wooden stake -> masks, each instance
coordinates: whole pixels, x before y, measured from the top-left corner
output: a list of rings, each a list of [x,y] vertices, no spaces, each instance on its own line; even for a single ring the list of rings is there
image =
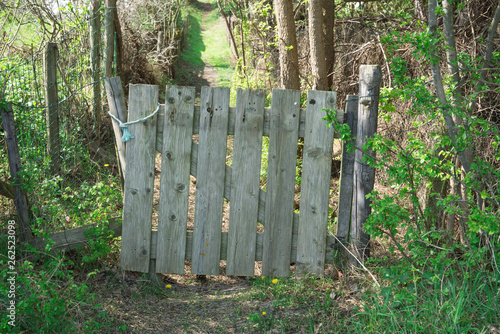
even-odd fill
[[[355,139],[349,143],[343,142],[342,147],[341,174],[339,196],[339,205],[337,235],[338,239],[342,242],[348,242],[351,223],[352,200],[353,192],[353,181],[355,150],[348,151],[348,144],[356,145]],[[346,122],[351,130],[351,134],[353,138],[357,135],[358,107],[358,96],[352,95],[347,95],[346,110]]]
[[[351,243],[354,249],[354,254],[361,257],[360,261],[370,255],[369,246],[370,236],[364,232],[363,227],[367,219],[371,212],[370,200],[365,197],[373,190],[375,174],[375,169],[362,160],[365,155],[374,156],[375,153],[371,151],[362,151],[363,145],[367,143],[369,138],[373,137],[377,129],[378,107],[381,80],[382,76],[380,66],[376,65],[361,65],[360,70],[360,78],[358,108],[358,120],[355,157],[354,166],[354,181],[351,232]],[[350,262],[357,266],[359,263],[352,258]]]

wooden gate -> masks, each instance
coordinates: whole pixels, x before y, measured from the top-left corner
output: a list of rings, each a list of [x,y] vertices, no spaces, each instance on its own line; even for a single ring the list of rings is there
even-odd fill
[[[126,142],[126,161],[122,239],[121,264],[124,270],[148,272],[153,264],[157,273],[184,274],[185,260],[191,260],[191,273],[203,275],[219,275],[220,260],[226,260],[226,275],[254,276],[255,261],[262,261],[262,275],[275,276],[287,276],[290,272],[290,263],[295,261],[297,274],[308,272],[319,274],[324,272],[325,262],[331,262],[334,237],[327,234],[329,194],[334,132],[323,119],[326,115],[325,109],[336,109],[336,92],[308,91],[306,109],[301,109],[300,91],[273,90],[271,108],[264,108],[265,96],[263,91],[238,89],[236,107],[229,107],[230,88],[202,87],[199,107],[195,106],[195,89],[191,87],[166,87],[165,105],[158,105],[158,86],[130,85],[128,121],[142,120],[127,127],[134,138]],[[152,231],[152,215],[155,151],[162,153],[158,229]],[[304,138],[300,203],[300,216],[293,211],[298,138]],[[193,231],[187,231],[188,206],[190,174],[196,177],[196,199]],[[259,187],[263,136],[269,136],[269,144],[266,191]],[[229,200],[229,232],[222,232],[223,199]],[[234,135],[232,166],[226,164],[227,135]],[[108,101],[121,94],[121,88],[107,81]],[[110,104],[111,112],[124,117],[124,103]],[[264,232],[257,233],[258,222],[264,225]],[[337,111],[337,120],[343,121],[343,111]],[[117,123],[114,131],[122,136]],[[125,156],[125,145],[118,152]],[[193,134],[198,134],[198,144],[193,139]],[[158,114],[147,119],[158,108]]]

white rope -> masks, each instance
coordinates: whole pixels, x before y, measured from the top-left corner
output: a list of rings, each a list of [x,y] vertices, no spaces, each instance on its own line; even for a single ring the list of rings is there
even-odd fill
[[[123,143],[135,137],[129,131],[127,126],[133,124],[146,121],[148,119],[154,116],[159,110],[160,106],[159,102],[158,105],[155,111],[149,115],[147,116],[131,122],[124,123],[119,119],[108,111],[108,113],[119,125],[120,129],[122,129],[123,133],[122,139]]]

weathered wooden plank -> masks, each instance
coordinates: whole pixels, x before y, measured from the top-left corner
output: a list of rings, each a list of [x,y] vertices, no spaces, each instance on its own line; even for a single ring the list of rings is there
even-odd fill
[[[6,104],[0,104],[0,112],[2,119],[3,131],[4,129],[7,149],[9,168],[13,183],[12,188],[14,197],[14,201],[19,217],[17,224],[19,228],[19,233],[20,241],[24,242],[32,239],[32,232],[30,222],[30,210],[27,197],[25,191],[20,187],[24,184],[20,172],[22,171],[21,164],[21,159],[18,146],[14,115],[11,102]]]
[[[238,89],[237,93],[235,130],[233,152],[231,186],[231,195],[229,223],[226,275],[253,276],[254,272],[257,219],[258,215],[260,169],[265,96],[263,91],[259,90],[254,91]]]
[[[101,224],[91,224],[73,229],[55,233],[46,237],[35,238],[28,242],[30,245],[39,249],[45,249],[49,238],[53,244],[51,249],[64,250],[70,250],[79,248],[87,245],[89,240],[87,236],[86,232],[100,225]],[[325,263],[333,263],[334,257],[333,251],[337,245],[334,236],[327,236]],[[120,218],[109,218],[108,231],[113,231],[113,237],[118,237],[122,235],[122,224]],[[186,238],[185,260],[192,260],[192,251],[193,231],[187,231]],[[150,260],[157,260],[157,244],[158,232],[154,229],[151,234],[151,247]],[[256,242],[256,246],[255,261],[262,261],[263,239],[263,233],[257,233]],[[228,237],[228,232],[221,232],[221,239],[220,260],[226,260]],[[296,261],[297,247],[297,235],[293,234],[292,239],[291,263]]]
[[[234,135],[236,112],[236,107],[230,107],[229,110],[228,135]],[[271,108],[265,108],[264,115],[264,129],[262,135],[265,136],[269,136],[270,131],[271,115]],[[300,138],[304,138],[305,128],[305,109],[301,109],[299,115],[299,131],[298,133]],[[195,105],[194,128],[193,133],[195,134],[199,133],[199,123],[200,107]],[[158,133],[163,133],[163,125],[162,119],[163,115],[159,115]],[[337,113],[336,119],[341,123],[343,122],[343,118],[344,112],[340,110]],[[335,133],[336,138],[339,136]]]
[[[178,274],[184,274],[185,246],[189,198],[191,145],[192,141],[195,92],[195,87],[174,87],[166,88],[166,112],[163,143],[158,224],[158,244],[157,253],[161,254],[156,263],[156,272]]]
[[[47,244],[47,241],[50,240],[53,250],[73,250],[87,245],[89,241],[94,239],[89,239],[86,233],[96,227],[101,227],[101,223],[97,224],[92,224],[52,234],[45,237],[41,237],[33,239],[29,242],[30,245],[39,249],[44,250]],[[107,231],[113,231],[113,237],[115,238],[121,236],[122,232],[122,227],[121,218],[109,218],[109,223],[107,227]]]
[[[352,201],[353,183],[354,161],[354,156],[355,152],[354,147],[349,153],[348,148],[349,144],[354,146],[356,144],[354,138],[350,143],[342,142],[342,151],[341,170],[338,211],[338,215],[337,236],[340,241],[344,243],[349,241],[349,236],[351,217]],[[358,97],[355,95],[347,95],[346,108],[346,122],[351,130],[351,134],[353,138],[357,135],[357,124],[358,102]]]
[[[193,142],[191,154],[191,167],[190,171],[192,176],[197,177],[198,151],[198,144]],[[265,203],[266,193],[260,188],[259,194],[258,221],[264,224],[265,214]],[[226,175],[224,187],[224,198],[231,201],[230,186],[232,171],[232,167],[225,165],[225,171]],[[264,135],[268,136],[269,132],[270,116],[269,118],[270,109],[265,107],[265,114]],[[160,153],[162,149],[163,127],[158,126],[157,139],[157,149]],[[293,218],[294,233],[298,233],[298,228],[299,216],[294,213]],[[197,121],[197,109],[199,114],[199,107],[195,107],[195,123],[193,133],[198,133],[196,126],[197,122],[199,125],[199,120]],[[164,105],[160,105],[159,123],[163,118],[165,113],[164,109]],[[343,122],[343,118],[344,112],[342,111],[337,111],[337,120]],[[301,124],[305,124],[305,111],[301,111]],[[228,134],[231,134],[231,128],[229,125],[228,130]],[[236,116],[231,116],[230,112],[229,122],[231,122],[231,118]],[[230,111],[236,109],[230,107]],[[305,132],[305,125],[302,131]],[[266,123],[268,124],[266,131]]]
[[[375,153],[370,150],[362,152],[362,148],[369,138],[373,137],[377,129],[378,109],[378,105],[380,90],[380,86],[382,75],[380,66],[376,65],[360,65],[360,76],[358,110],[358,121],[356,141],[356,147],[354,167],[354,182],[352,208],[351,237],[351,244],[353,245],[354,251],[358,253],[361,261],[370,255],[369,246],[370,236],[363,229],[364,224],[371,212],[371,201],[365,197],[373,190],[375,174],[375,169],[362,160],[365,154],[373,157]],[[359,262],[352,258],[350,260],[354,265],[358,266]]]
[[[300,101],[300,91],[274,89],[272,96],[271,128],[269,142],[268,169],[265,214],[264,244],[262,269],[263,275],[272,276],[287,276],[290,271],[290,258],[292,238],[293,218],[293,206],[296,166],[296,157],[299,123]]]
[[[199,143],[197,174],[193,248],[192,273],[203,275],[218,275],[219,271],[223,200],[225,167],[227,136],[230,88],[220,88],[202,87],[201,96],[201,105]]]
[[[128,127],[134,138],[127,142],[127,150],[126,163],[128,175],[125,179],[121,263],[123,269],[148,273],[149,267],[152,213],[154,177],[156,130],[156,116],[145,121],[129,125]],[[156,110],[158,102],[158,86],[144,85],[130,85],[129,112],[129,122],[148,116]]]
[[[334,131],[332,127],[328,127],[323,119],[326,115],[325,109],[335,110],[336,106],[336,93],[329,91],[313,91],[309,90],[307,99],[306,130],[304,141],[300,206],[300,217],[298,230],[297,259],[296,274],[301,275],[307,272],[317,274],[324,274],[325,253],[329,206],[329,197]]]
[[[225,169],[226,176],[224,186],[224,198],[230,201],[231,199],[231,186],[232,168],[226,164]],[[259,193],[258,220],[258,222],[264,224],[265,216],[265,206],[266,192],[260,188]],[[191,163],[190,172],[192,176],[197,177],[198,151],[198,144],[194,142],[192,144],[191,159]],[[294,213],[293,216],[293,228],[294,233],[298,233],[299,216]],[[157,150],[161,152],[162,148],[162,144],[158,144],[158,138],[157,141]]]
[[[105,85],[110,112],[121,121],[125,123],[128,118],[128,113],[125,102],[124,94],[120,77],[115,77],[113,78],[105,78]],[[118,123],[113,120],[112,124],[115,137],[115,142],[120,166],[123,179],[125,178],[126,172],[126,163],[125,159],[126,155],[126,144],[121,140],[122,134]]]
[[[326,238],[326,250],[325,263],[334,263],[334,254],[333,250],[335,250],[337,246],[335,236],[329,235]],[[256,246],[255,261],[262,261],[264,238],[264,233],[257,233],[256,240]],[[186,243],[185,260],[192,260],[193,231],[187,231],[186,238]],[[226,260],[228,236],[228,232],[221,232],[221,237],[220,260]],[[297,234],[292,234],[292,242],[290,260],[290,264],[297,261]],[[151,248],[151,259],[156,259],[157,257],[156,253],[157,241],[157,231],[152,231]]]

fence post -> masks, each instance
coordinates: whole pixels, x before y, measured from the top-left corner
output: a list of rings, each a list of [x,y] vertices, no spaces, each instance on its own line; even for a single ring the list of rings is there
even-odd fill
[[[113,71],[112,64],[113,66],[114,48],[115,26],[115,22],[116,0],[105,0],[105,52],[104,56],[105,60],[105,77],[113,77]]]
[[[98,137],[100,133],[99,131],[101,107],[101,94],[100,71],[100,60],[101,38],[101,25],[100,2],[97,0],[93,0],[91,9],[92,15],[90,22],[90,37],[91,59],[91,65],[93,88],[93,108],[94,128]]]
[[[8,160],[12,178],[14,182],[13,188],[14,196],[14,200],[19,216],[19,220],[17,223],[20,230],[19,237],[22,242],[31,240],[32,237],[31,230],[29,223],[30,219],[30,214],[26,195],[20,187],[19,177],[18,173],[21,169],[20,156],[17,141],[15,125],[11,102],[9,104],[0,106],[1,108],[2,123],[5,135],[8,153]]]
[[[354,145],[357,143],[353,139],[351,143],[343,142],[342,147],[341,172],[339,196],[339,203],[337,235],[338,239],[342,242],[345,243],[349,241],[349,235],[351,220],[352,199],[353,193],[353,179],[355,150],[348,151],[349,144]],[[349,127],[353,138],[357,135],[358,107],[358,97],[355,95],[347,95],[345,120]]]
[[[128,111],[126,107],[125,99],[120,77],[115,77],[113,78],[104,78],[105,86],[110,113],[119,119],[124,123],[126,123],[128,118]],[[119,172],[121,177],[122,193],[124,189],[124,180],[126,173],[126,144],[121,140],[122,132],[116,121],[112,121],[112,124],[115,137],[115,148],[117,155],[117,159],[119,166]]]
[[[58,174],[61,168],[60,147],[61,149],[59,131],[58,106],[57,68],[57,52],[58,50],[57,43],[49,42],[46,47],[44,55],[44,67],[45,89],[46,116],[48,140],[48,151],[51,163],[50,169],[52,174]]]
[[[369,246],[370,236],[364,232],[363,226],[371,212],[370,200],[365,197],[373,190],[375,174],[375,169],[362,160],[364,155],[373,156],[375,153],[371,151],[362,151],[363,144],[367,143],[368,139],[373,137],[377,130],[378,106],[381,79],[382,77],[380,66],[376,65],[360,65],[360,76],[358,108],[358,121],[356,141],[356,148],[354,166],[354,181],[352,211],[351,236],[350,240],[353,247],[354,253],[361,261],[370,255],[370,251]],[[354,265],[359,265],[358,261],[351,257],[350,260]]]

